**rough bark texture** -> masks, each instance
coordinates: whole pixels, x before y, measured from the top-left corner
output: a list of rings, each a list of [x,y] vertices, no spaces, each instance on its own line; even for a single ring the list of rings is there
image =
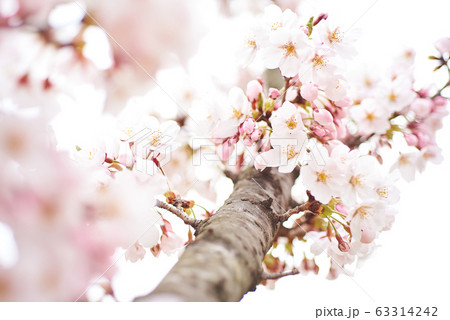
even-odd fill
[[[280,226],[278,216],[289,209],[290,191],[295,178],[294,174],[279,174],[276,169],[268,168],[261,173],[250,167],[238,176],[233,193],[221,208],[212,216],[197,228],[196,240],[188,246],[178,262],[152,293],[147,296],[137,299],[137,301],[160,301],[169,299],[183,301],[239,301],[247,291],[255,290],[256,286],[261,280],[263,258],[271,246],[274,238]]]

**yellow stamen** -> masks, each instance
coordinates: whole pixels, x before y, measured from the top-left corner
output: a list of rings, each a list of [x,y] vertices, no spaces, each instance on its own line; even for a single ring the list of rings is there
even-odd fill
[[[284,55],[287,56],[292,56],[292,55],[296,56],[297,54],[296,55],[295,43],[290,42],[282,46],[282,48],[284,51]]]
[[[296,128],[297,126],[297,122],[294,116],[293,116],[286,121],[286,125],[288,128],[292,130]]]
[[[323,182],[325,183],[329,177],[329,175],[325,172],[327,171],[323,170],[321,171],[316,173],[317,177],[317,182]]]
[[[342,34],[339,30],[339,28],[336,28],[334,31],[329,33],[328,35],[328,39],[330,43],[341,42],[343,38],[342,35]]]

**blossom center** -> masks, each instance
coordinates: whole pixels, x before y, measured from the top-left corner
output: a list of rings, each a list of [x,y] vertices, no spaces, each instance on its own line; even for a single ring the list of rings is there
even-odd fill
[[[333,32],[329,32],[328,35],[328,39],[330,43],[341,42],[343,37],[342,38],[342,34],[339,30],[339,28],[336,28]]]
[[[153,132],[151,136],[149,138],[149,142],[151,146],[158,146],[160,145],[163,138],[163,135],[161,131],[157,130],[158,131]]]
[[[297,122],[294,116],[293,116],[286,121],[286,125],[288,128],[292,130],[296,128],[297,126]]]
[[[366,119],[371,122],[375,119],[375,116],[373,112],[368,112],[366,115]]]
[[[317,182],[321,182],[325,183],[329,177],[329,176],[325,170],[321,170],[323,171],[320,171],[316,173],[317,177]]]
[[[316,69],[320,69],[324,67],[326,67],[327,63],[327,59],[323,56],[318,55],[316,54],[312,61],[313,63],[313,67]]]
[[[371,215],[370,211],[370,207],[368,206],[361,206],[355,211],[354,216],[358,215],[359,216],[362,218],[363,218],[368,215]]]
[[[273,23],[271,27],[271,30],[274,31],[278,29],[278,28],[282,26],[281,22],[277,21],[278,22]]]
[[[96,148],[92,149],[90,152],[89,150],[89,154],[88,158],[89,160],[93,160],[94,159],[96,155],[98,150]]]
[[[377,194],[382,198],[387,199],[389,195],[388,188],[386,187],[380,187],[376,189]]]
[[[233,118],[239,119],[242,115],[242,114],[237,108],[233,108],[232,112],[233,114]]]
[[[360,174],[359,174],[355,176],[352,176],[350,180],[351,181],[349,181],[352,186],[357,187],[355,186],[360,186],[362,183],[362,178]]]
[[[247,46],[250,48],[256,49],[257,48],[256,41],[250,38],[249,38],[247,42]]]
[[[284,55],[287,56],[291,56],[296,55],[295,43],[291,42],[288,43],[282,46],[282,48],[284,51]]]
[[[391,91],[391,92],[388,97],[389,101],[391,102],[395,102],[397,99],[397,97],[394,92]]]

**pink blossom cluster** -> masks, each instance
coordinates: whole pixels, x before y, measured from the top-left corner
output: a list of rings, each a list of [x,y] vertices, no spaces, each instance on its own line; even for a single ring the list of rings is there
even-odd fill
[[[134,242],[146,248],[152,248],[157,244],[161,236],[158,225],[161,221],[160,214],[153,209],[155,197],[160,192],[162,183],[153,178],[154,185],[144,182],[133,171],[127,170],[116,171],[109,179],[98,179],[98,170],[93,167],[81,168],[64,153],[57,151],[50,128],[42,118],[22,114],[1,112],[0,117],[0,160],[2,164],[0,171],[0,221],[12,230],[18,257],[11,266],[0,266],[0,300],[46,301],[86,299],[84,294],[90,283],[100,276],[112,277],[112,256],[117,247],[130,248]]]
[[[279,68],[285,82],[284,89],[269,88],[265,91],[262,79],[249,81],[245,98],[241,90],[241,108],[237,109],[234,126],[227,125],[227,130],[234,133],[231,138],[223,139],[230,147],[242,139],[245,145],[241,157],[246,153],[250,154],[256,169],[263,170],[267,167],[277,167],[280,172],[292,172],[296,167],[300,169],[300,181],[313,199],[322,205],[316,213],[323,222],[321,227],[306,234],[305,239],[314,238],[311,250],[315,256],[326,250],[331,259],[330,277],[334,278],[343,270],[344,266],[371,252],[378,234],[382,231],[389,229],[394,219],[395,210],[393,206],[399,199],[399,193],[395,183],[400,175],[408,181],[412,181],[416,170],[422,171],[427,161],[440,162],[440,150],[435,141],[436,131],[442,127],[442,118],[448,114],[445,108],[448,99],[440,95],[448,84],[436,93],[433,89],[416,89],[412,70],[414,55],[413,51],[407,51],[395,61],[386,78],[379,79],[352,74],[358,81],[345,81],[335,61],[342,61],[352,56],[355,50],[351,45],[351,37],[329,23],[326,14],[302,26],[296,14],[289,10],[281,11],[277,6],[268,6],[265,11],[260,24],[253,28],[245,48],[241,53],[248,64],[257,54],[261,56],[267,68]],[[440,55],[431,58],[439,63],[438,69],[442,67],[448,68],[448,39],[443,39],[436,43]],[[384,153],[385,148],[398,152],[397,160],[391,168],[383,164],[393,157]],[[405,149],[398,149],[401,144],[409,147]]]

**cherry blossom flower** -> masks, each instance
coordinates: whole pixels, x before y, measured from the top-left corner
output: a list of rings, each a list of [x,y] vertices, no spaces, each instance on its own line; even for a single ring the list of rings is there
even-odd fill
[[[285,138],[289,137],[294,136],[300,131],[305,131],[300,112],[295,105],[290,102],[286,101],[280,108],[274,111],[270,119],[272,125],[273,131],[272,137],[277,138]]]
[[[394,81],[385,82],[382,84],[380,84],[376,98],[386,109],[387,111],[392,113],[401,110],[410,104],[415,99],[417,95],[412,89],[412,85],[410,79],[404,76],[397,76]]]
[[[410,182],[414,180],[416,171],[418,167],[419,161],[419,156],[418,152],[412,152],[408,153],[401,153],[397,161],[391,168],[391,172],[395,170],[396,169],[398,169],[402,177],[403,178],[408,182]]]
[[[237,133],[239,125],[247,118],[250,111],[250,103],[241,88],[234,87],[229,91],[228,98],[228,104],[219,110],[218,109],[219,116],[219,120],[216,126],[213,130],[213,135],[218,138],[226,138],[234,135]]]
[[[341,194],[341,187],[344,181],[343,175],[340,169],[336,164],[335,159],[330,157],[327,150],[319,145],[318,144],[315,150],[314,160],[308,162],[307,165],[302,166],[301,173],[301,178],[304,185],[314,196],[317,200],[325,204],[326,204],[330,201],[332,197],[339,197]]]
[[[369,135],[373,133],[382,134],[386,132],[390,127],[390,123],[388,119],[384,107],[379,105],[375,100],[371,99],[365,99],[361,104],[355,106],[350,109],[350,113],[352,117],[358,125],[359,129],[359,133],[363,135]]]
[[[353,211],[351,215],[350,227],[354,241],[363,241],[367,243],[374,239],[374,233],[381,231],[384,227],[386,222],[385,213],[385,205],[379,201],[373,202],[364,202],[358,205]]]
[[[331,50],[341,57],[345,59],[351,58],[356,54],[356,50],[354,46],[354,42],[356,41],[358,33],[355,29],[350,29],[345,31],[343,27],[335,24],[332,20],[328,18],[324,21],[322,21],[314,27],[314,31],[313,36],[319,35],[319,39],[322,41],[324,46],[330,50]]]
[[[381,175],[381,169],[379,164],[375,158],[371,156],[363,156],[356,158],[350,163],[345,171],[345,179],[348,183],[343,188],[341,197],[345,204],[352,205],[359,199],[367,201],[367,200],[376,198],[376,192],[374,189],[375,181],[377,181]]]
[[[441,54],[441,55],[448,54],[450,53],[450,37],[446,37],[448,38],[442,38],[436,42],[435,41],[435,46]]]
[[[270,69],[280,68],[282,75],[286,77],[293,77],[299,72],[300,64],[310,55],[310,49],[308,43],[308,39],[305,33],[298,29],[279,28],[271,33],[269,40],[269,45],[262,47],[261,52],[265,66]]]
[[[302,130],[298,130],[295,135],[289,136],[284,135],[273,137],[272,134],[270,141],[273,148],[258,155],[255,159],[254,164],[256,169],[262,170],[266,167],[278,167],[279,172],[283,172],[285,173],[292,172],[294,169],[302,160],[306,151],[307,133]]]
[[[304,83],[312,82],[321,86],[327,85],[330,79],[335,75],[337,71],[337,67],[335,64],[333,52],[321,48],[317,48],[314,52],[309,52],[305,60],[301,65],[298,71],[298,75],[300,80]]]

